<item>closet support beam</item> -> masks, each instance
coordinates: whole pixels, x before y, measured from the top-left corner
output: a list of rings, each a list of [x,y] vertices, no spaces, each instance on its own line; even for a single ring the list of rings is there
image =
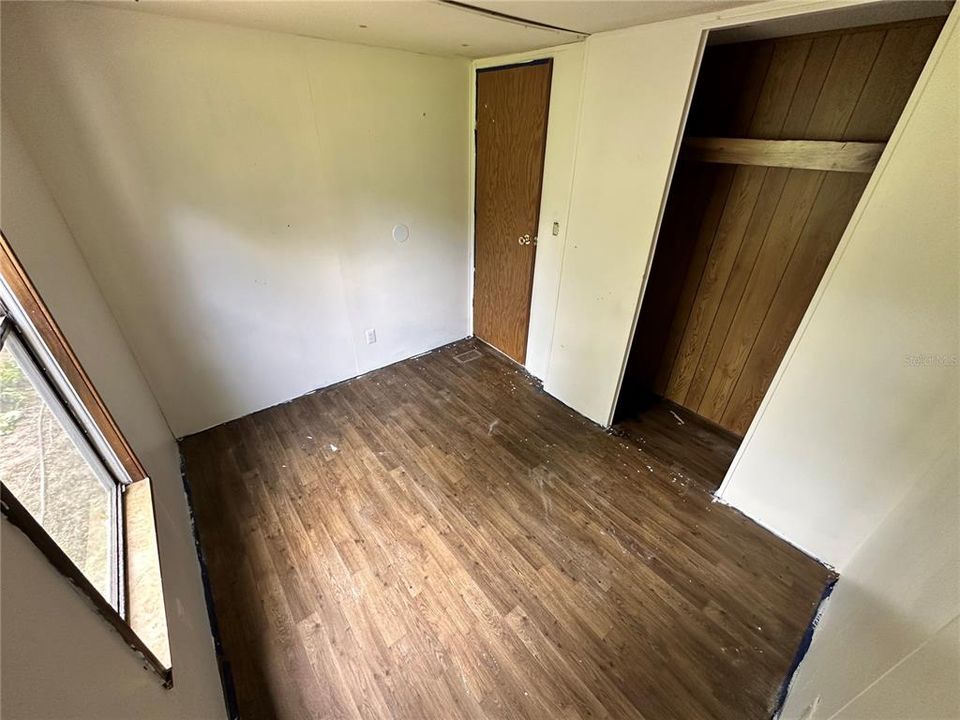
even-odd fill
[[[694,137],[684,140],[685,157],[702,162],[741,165],[748,165],[859,173],[871,173],[876,165],[886,143],[798,140],[767,140],[731,138]]]

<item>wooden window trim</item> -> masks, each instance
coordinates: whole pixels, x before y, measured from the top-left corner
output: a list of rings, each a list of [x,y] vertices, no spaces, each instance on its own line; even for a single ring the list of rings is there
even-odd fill
[[[147,668],[159,675],[164,687],[173,687],[173,669],[165,667],[116,610],[100,593],[47,532],[4,484],[0,482],[0,503],[3,509],[3,513],[13,526],[19,529],[46,557],[50,564],[92,602],[95,610],[114,628],[131,648],[142,657]]]
[[[153,533],[153,550],[156,556],[156,571],[162,576],[156,544],[156,520],[149,478],[143,466],[124,437],[89,377],[19,261],[4,234],[0,230],[0,274],[36,332],[93,422],[128,477],[120,479],[121,556],[117,561],[128,565],[130,560],[127,539],[127,514],[129,510],[124,489],[144,487],[150,504],[141,498],[139,512],[148,513]],[[124,572],[123,602],[119,611],[99,592],[56,542],[4,484],[0,483],[2,514],[31,541],[66,579],[93,604],[94,608],[121,636],[124,640],[143,660],[146,667],[157,674],[166,688],[172,687],[173,677],[170,665],[161,661],[133,628],[125,614],[129,609],[131,577]]]
[[[111,449],[133,482],[147,477],[147,473],[123,435],[67,340],[46,307],[12,249],[4,234],[0,231],[0,273],[29,317],[31,322]]]

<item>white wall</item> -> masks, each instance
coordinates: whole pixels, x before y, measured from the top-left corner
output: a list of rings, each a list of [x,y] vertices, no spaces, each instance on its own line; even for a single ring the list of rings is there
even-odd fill
[[[957,453],[960,403],[957,357],[960,346],[960,212],[958,95],[960,62],[956,7],[807,314],[720,492],[720,497],[804,550],[840,569],[841,578],[788,698],[784,717],[798,718],[819,701],[814,718],[957,717],[958,622]],[[546,390],[602,425],[610,421],[677,141],[704,30],[842,6],[834,3],[810,3],[734,11],[593,36],[587,42],[583,100],[568,232]]]
[[[918,3],[893,4],[871,0],[799,0],[755,5],[593,35],[586,42],[584,81],[569,222],[545,389],[597,423],[607,426],[611,421],[654,242],[704,36],[708,30],[751,27],[762,22],[777,21],[786,33],[824,29],[831,21],[822,19],[841,12],[847,22],[891,21],[916,15]]]
[[[839,567],[904,492],[898,476],[913,470],[943,440],[943,417],[957,411],[944,392],[956,378],[956,368],[917,370],[905,366],[906,353],[956,354],[957,206],[955,96],[957,63],[939,63],[934,78],[930,71],[944,46],[937,47],[907,111],[912,118],[898,127],[821,288],[724,485],[720,496],[811,554]],[[587,41],[583,96],[570,213],[546,390],[601,425],[610,422],[686,105],[705,30],[851,7],[848,3],[814,2],[735,10],[595,35]],[[903,448],[888,458],[875,450],[883,446]],[[929,205],[929,212],[917,214],[921,202]],[[922,244],[905,242],[903,238],[923,238]]]
[[[911,484],[906,495],[853,555],[827,604],[810,649],[795,676],[781,718],[801,718],[808,707],[818,705],[814,718],[954,718],[960,716],[960,637],[957,626],[960,609],[960,530],[957,523],[960,504],[957,427],[954,420],[954,436],[926,471],[903,480]],[[916,663],[929,668],[919,675],[902,666]]]
[[[956,680],[960,673],[960,660],[957,649],[960,641],[960,621],[954,619],[934,636],[897,664],[835,715],[836,720],[902,720],[907,717],[916,720],[942,720],[960,717],[960,685]]]
[[[620,32],[604,33],[588,38],[580,124],[566,246],[563,258],[555,327],[544,389],[602,426],[609,424],[636,312],[640,290],[656,230],[657,221],[699,49],[702,28],[694,23],[661,23]]]
[[[722,497],[806,550],[837,565],[842,575],[788,693],[783,718],[943,718],[960,716],[960,528],[960,366],[960,76],[960,10],[955,8],[886,152],[867,189],[807,317],[721,492]]]
[[[583,80],[584,44],[577,43],[534,52],[487,58],[474,62],[474,69],[501,66],[550,57],[553,61],[545,156],[530,316],[525,367],[535,377],[545,380],[549,372],[550,350],[552,346],[562,261],[565,250],[580,107],[580,96]],[[475,81],[471,79],[470,101],[471,208],[475,175],[474,121],[475,115]],[[553,236],[552,230],[554,222],[559,223],[559,235]],[[473,246],[473,226],[470,229],[471,267]]]
[[[463,335],[467,326],[468,87],[472,82],[466,63],[89,7],[3,4],[3,100],[47,180],[177,435],[189,432]],[[885,517],[925,517],[923,497],[950,468],[933,463],[956,440],[957,366],[909,367],[906,354],[956,356],[958,319],[957,39],[940,43],[833,263],[722,490],[722,498],[844,573],[831,605],[838,617],[867,615],[869,589],[884,586],[885,569],[870,559],[875,547],[926,547]],[[565,212],[561,178],[574,174],[564,241],[539,247],[529,366],[546,375],[545,389],[601,424],[609,423],[704,29],[846,5],[825,1],[743,9],[593,36],[586,46],[577,148],[571,160],[549,150],[552,184],[539,232]],[[925,617],[923,628],[893,639],[867,672],[829,687],[812,664],[806,694],[790,696],[791,710],[823,694],[822,708],[849,714],[928,661],[949,628],[912,606],[904,610],[905,623]],[[837,668],[826,639],[830,608],[809,656]],[[395,247],[388,234],[395,221],[412,224],[412,241]],[[563,259],[553,323],[549,290],[558,256]],[[380,343],[363,345],[363,328],[377,326]],[[929,564],[917,570],[925,578],[941,572]]]
[[[4,3],[3,8],[3,102],[43,174],[176,435],[185,435],[463,337],[468,331],[467,123],[469,63],[462,59],[440,58],[73,3]],[[397,222],[410,226],[410,240],[398,245],[390,235]],[[365,329],[377,330],[377,344],[366,345]]]
[[[3,519],[0,530],[0,644],[4,653],[0,686],[4,720],[47,718],[221,718],[224,708],[197,560],[180,475],[178,449],[123,337],[66,225],[4,110],[0,124],[0,225],[153,481],[164,592],[174,674],[174,689],[162,690],[158,677],[145,669],[116,631],[105,623],[22,533]]]

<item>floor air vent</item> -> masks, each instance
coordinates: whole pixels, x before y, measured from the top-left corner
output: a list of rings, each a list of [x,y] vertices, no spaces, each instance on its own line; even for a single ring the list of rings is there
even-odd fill
[[[458,363],[465,364],[483,356],[479,350],[473,349],[456,355],[453,357]]]

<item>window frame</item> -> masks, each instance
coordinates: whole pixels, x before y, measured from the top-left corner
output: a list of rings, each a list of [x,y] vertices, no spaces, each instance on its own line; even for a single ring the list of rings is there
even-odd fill
[[[57,403],[68,422],[62,422],[63,428],[73,427],[84,447],[80,451],[86,460],[93,456],[96,466],[90,465],[103,483],[112,483],[113,506],[110,527],[116,538],[111,564],[111,579],[115,579],[115,599],[105,598],[4,483],[0,482],[0,508],[5,519],[22,532],[45,556],[52,566],[92,603],[93,607],[114,629],[143,662],[145,668],[155,673],[165,689],[173,686],[172,660],[168,644],[163,653],[167,660],[162,662],[131,625],[131,610],[144,602],[131,600],[130,590],[138,572],[130,569],[127,542],[127,518],[131,510],[126,490],[145,487],[148,506],[138,499],[134,513],[147,512],[153,537],[153,552],[157,554],[157,524],[151,482],[142,464],[136,456],[14,252],[4,232],[0,230],[0,346],[9,341],[23,351],[16,359],[53,414]],[[162,583],[162,567],[156,554],[157,579]],[[35,370],[44,390],[40,389],[30,375]],[[164,643],[169,644],[168,630],[163,618]],[[129,493],[143,499],[143,492]],[[25,369],[21,356],[32,369]]]
[[[91,419],[82,417],[85,413],[78,399],[71,398],[53,378],[56,374],[48,361],[44,362],[42,349],[35,346],[12,317],[8,307],[11,299],[5,282],[0,282],[0,351],[7,349],[27,379],[68,436],[91,471],[109,495],[109,535],[108,539],[109,581],[107,601],[121,616],[125,616],[126,597],[124,590],[126,585],[123,541],[124,535],[122,497],[124,487],[130,483],[130,478],[118,477],[109,465],[117,466],[116,458],[111,464],[108,459],[112,453],[106,453],[102,443],[97,441]]]

